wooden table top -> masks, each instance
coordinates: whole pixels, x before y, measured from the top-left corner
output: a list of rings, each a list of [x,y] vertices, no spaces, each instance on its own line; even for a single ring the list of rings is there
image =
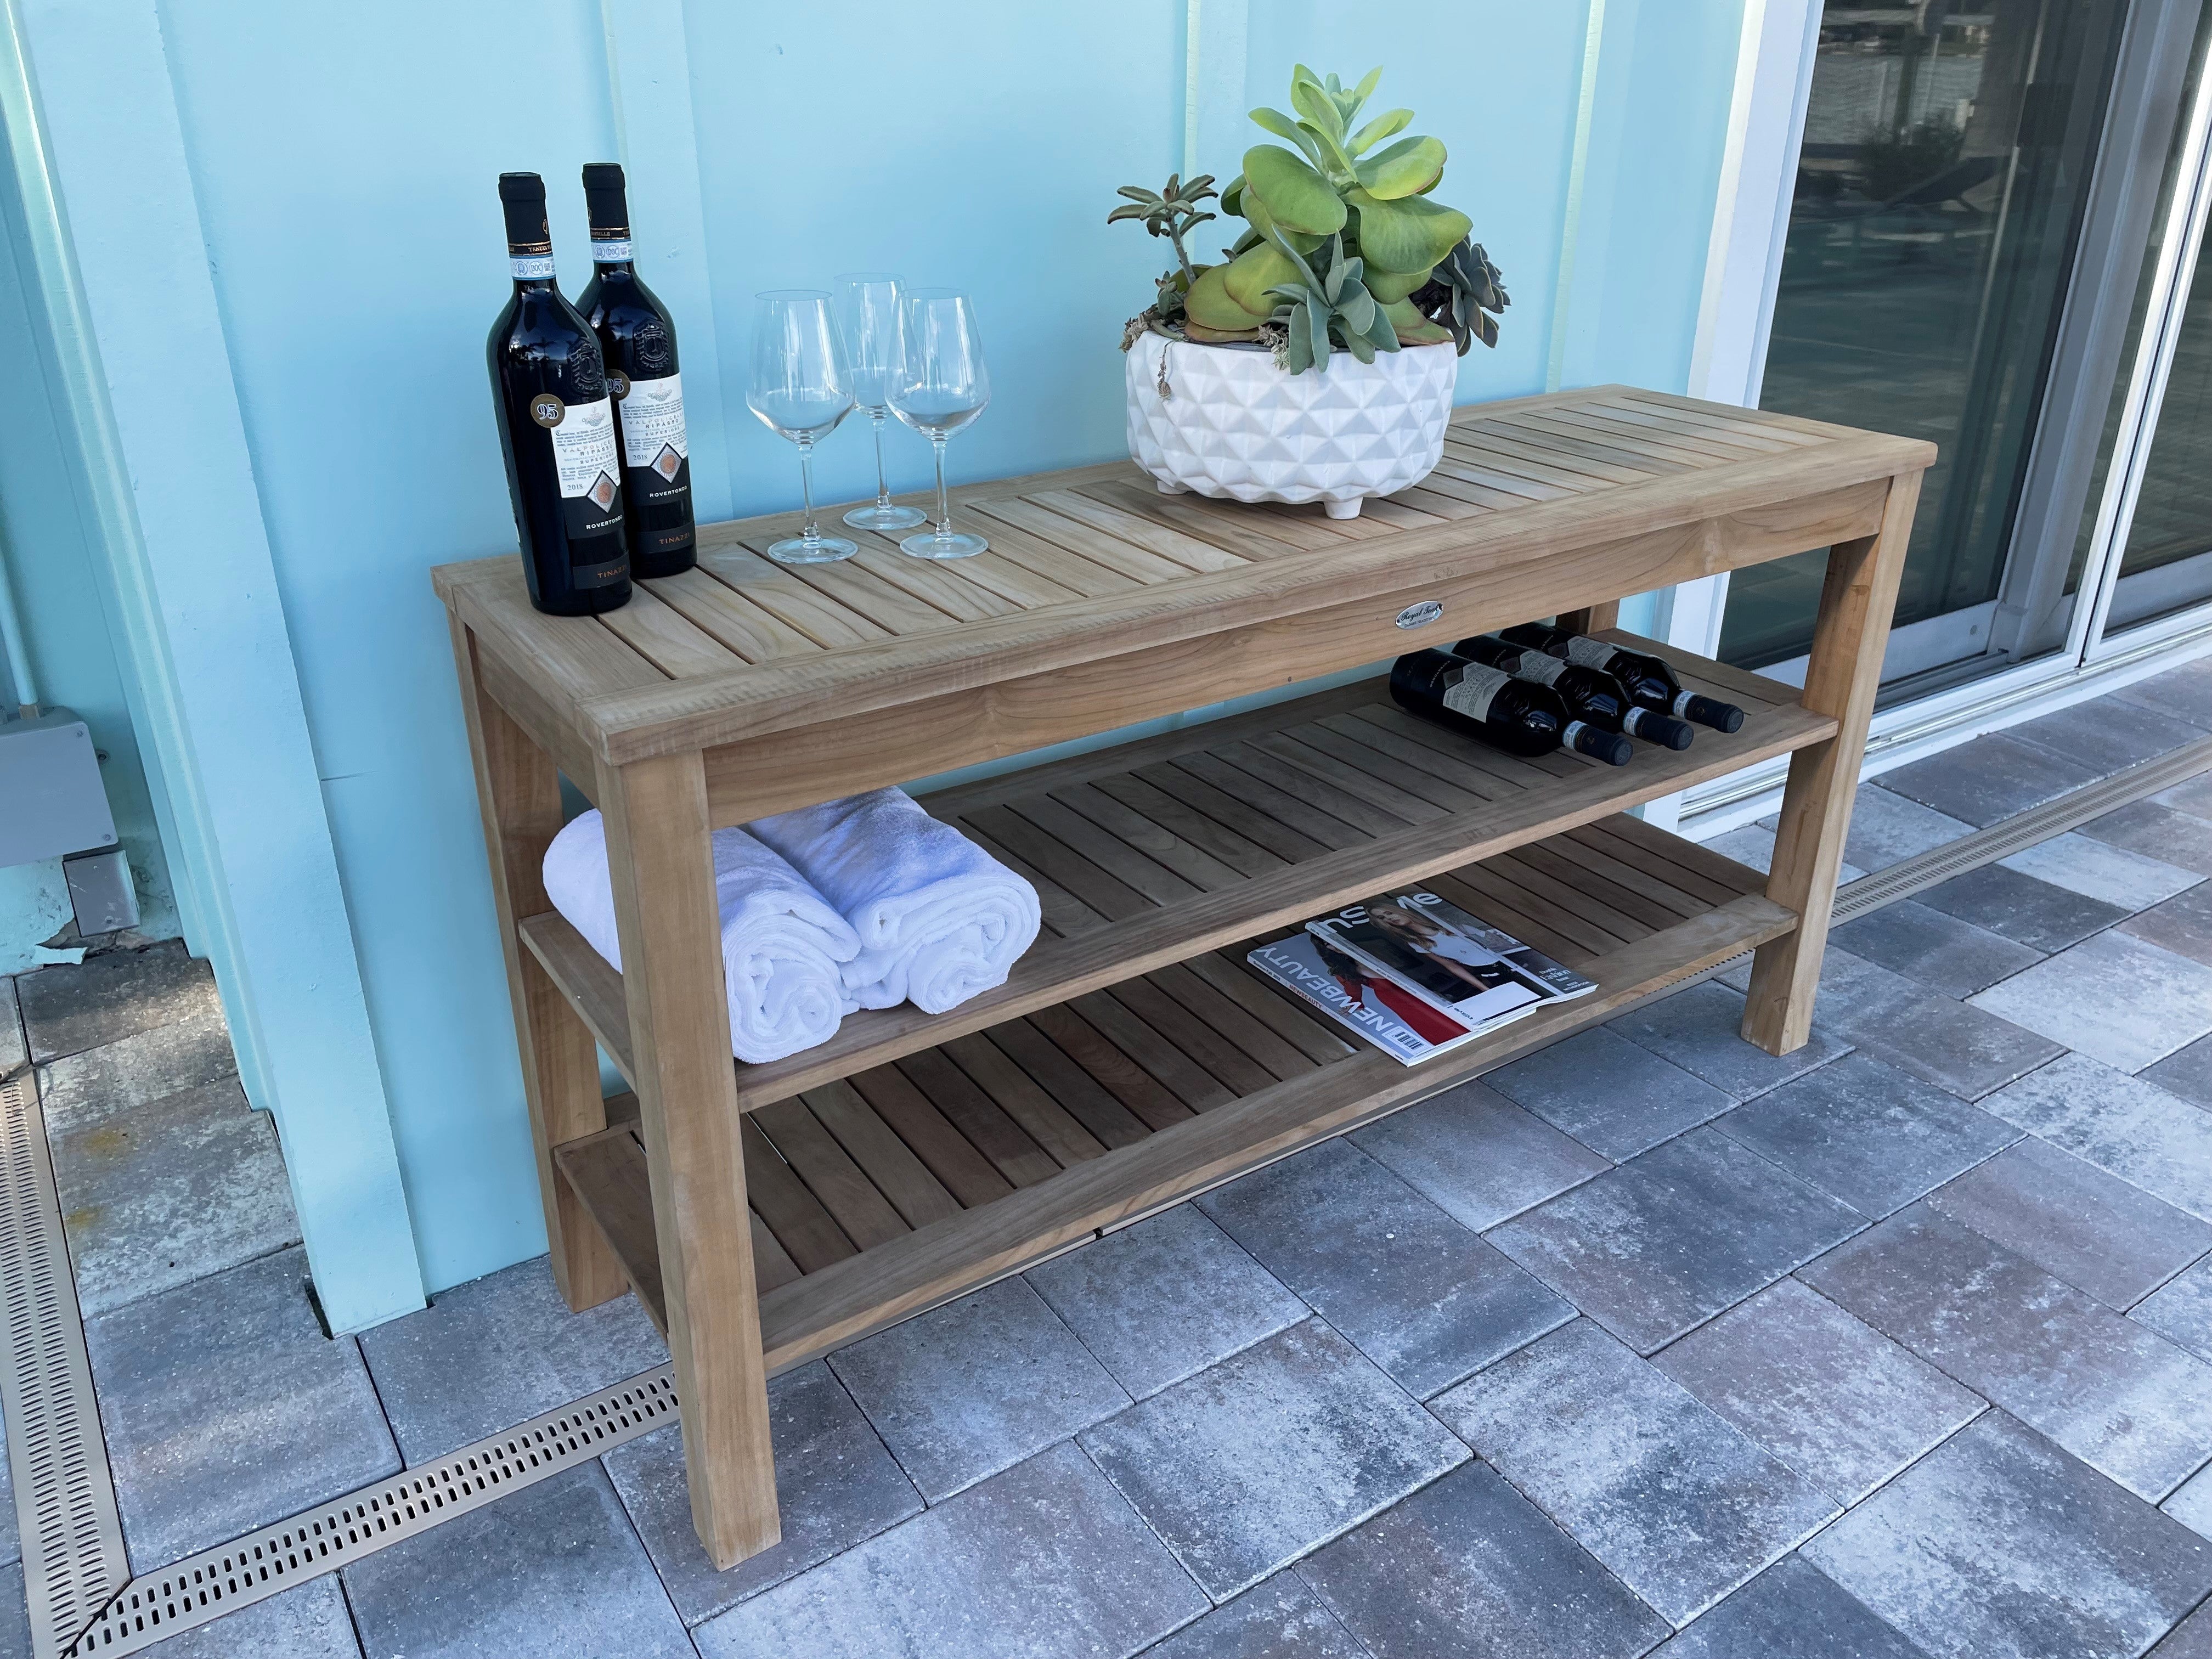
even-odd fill
[[[1140,669],[1164,648],[1244,629],[1297,641],[1298,623],[1370,599],[1376,620],[1345,639],[1337,660],[1249,661],[1246,677],[1283,682],[1489,628],[1871,532],[1891,477],[1925,469],[1936,451],[1925,442],[1617,386],[1464,406],[1455,412],[1439,466],[1420,483],[1341,521],[1319,510],[1161,495],[1128,460],[957,489],[955,519],[988,535],[989,552],[942,563],[902,556],[892,538],[851,531],[863,550],[850,561],[804,567],[776,565],[762,550],[799,523],[791,512],[699,527],[699,567],[678,577],[636,584],[627,606],[597,618],[554,618],[533,611],[516,556],[440,566],[436,591],[497,665],[576,740],[571,753],[611,763],[738,744],[1121,657]],[[1398,599],[1494,592],[1481,615],[1463,605],[1430,628],[1392,635]]]

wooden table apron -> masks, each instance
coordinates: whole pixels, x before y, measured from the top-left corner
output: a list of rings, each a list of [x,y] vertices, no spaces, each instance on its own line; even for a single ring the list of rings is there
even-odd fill
[[[1685,675],[1753,705],[1763,685],[1783,698],[1745,734],[1792,758],[1772,868],[1765,879],[1644,830],[1605,829],[1589,779],[1527,769],[1493,787],[1559,792],[1559,817],[1486,840],[1477,830],[1495,763],[1360,709],[1357,693],[1284,716],[1355,721],[1351,739],[1413,757],[1426,800],[1400,801],[1401,817],[1465,811],[1468,848],[1528,844],[1500,902],[1605,945],[1585,950],[1605,994],[1512,1037],[1522,1048],[1554,1038],[1749,945],[1757,951],[1744,1034],[1777,1054],[1804,1042],[1856,776],[1928,444],[1622,387],[1601,387],[1460,409],[1437,472],[1358,520],[1157,495],[1124,463],[962,489],[994,542],[983,561],[917,571],[875,537],[850,566],[786,572],[757,555],[792,515],[702,528],[702,570],[652,585],[609,618],[550,619],[531,610],[513,556],[434,572],[451,615],[556,1281],[579,1310],[633,1287],[665,1330],[676,1365],[696,1524],[711,1556],[726,1567],[778,1540],[765,1379],[774,1370],[1066,1243],[1498,1062],[1504,1039],[1418,1069],[1334,1049],[1204,955],[1217,1032],[1191,1030],[1182,1047],[1243,1062],[1223,1030],[1276,1069],[1204,1116],[1095,1139],[1048,1096],[1151,1098],[1112,1054],[1061,1075],[1144,987],[1158,945],[1118,982],[1110,966],[1006,1006],[1046,1027],[1112,989],[1053,1046],[1019,1026],[1052,1088],[1005,1064],[1015,1039],[957,1052],[994,1096],[1058,1160],[988,1183],[944,1146],[926,1171],[884,1126],[914,1110],[903,1080],[975,1024],[860,1014],[883,1040],[848,1042],[861,1091],[805,1075],[768,1143],[745,1115],[769,1106],[732,1066],[707,839],[713,828],[1122,727],[1546,615],[1608,628],[1622,597],[1825,546],[1832,550],[1802,696],[1683,656]],[[598,963],[550,909],[538,868],[559,820],[562,774],[605,811],[624,971]],[[1459,830],[1451,818],[1413,842],[1376,830],[1374,870],[1392,871]],[[635,1098],[599,1099],[594,1038],[632,1079]],[[1260,875],[1210,902],[1270,920]],[[1229,878],[1214,855],[1176,842],[1182,870]],[[1342,775],[1385,803],[1399,792],[1358,771]],[[1248,842],[1163,800],[1232,850]],[[787,1181],[786,1156],[804,1165],[821,1193]],[[1401,615],[1426,602],[1441,614],[1408,629]],[[1659,896],[1628,891],[1626,859]],[[779,1184],[749,1200],[748,1168]]]

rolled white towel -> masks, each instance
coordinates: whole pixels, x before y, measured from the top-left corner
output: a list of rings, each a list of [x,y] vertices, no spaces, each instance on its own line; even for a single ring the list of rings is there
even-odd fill
[[[857,955],[860,944],[850,924],[781,857],[742,829],[717,830],[711,840],[734,1054],[751,1063],[776,1060],[823,1042],[834,1034],[851,1003],[842,988],[842,965]],[[603,818],[595,809],[566,824],[550,846],[544,864],[544,883],[555,907],[611,964],[620,969],[621,959]]]
[[[861,1007],[886,1007],[908,1000],[927,1012],[940,1013],[1005,981],[1012,966],[1037,938],[1041,918],[1037,896],[1030,883],[994,860],[954,828],[933,818],[901,789],[885,788],[758,821],[746,827],[792,863],[853,926],[861,949],[843,968],[848,994]]]

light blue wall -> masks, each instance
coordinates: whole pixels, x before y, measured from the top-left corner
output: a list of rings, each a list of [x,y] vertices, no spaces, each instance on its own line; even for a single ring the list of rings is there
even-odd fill
[[[259,0],[161,0],[157,11],[258,499],[309,725],[426,1281],[442,1287],[543,1248],[504,987],[443,618],[427,580],[433,564],[508,550],[514,538],[486,390],[482,343],[507,283],[492,180],[501,168],[536,168],[550,181],[556,255],[572,292],[585,275],[579,164],[622,153],[635,179],[648,281],[702,298],[680,316],[690,381],[719,386],[722,413],[694,398],[694,448],[727,455],[728,484],[701,468],[702,507],[749,513],[795,500],[795,457],[744,410],[752,294],[869,265],[973,291],[993,359],[994,406],[951,450],[956,474],[972,478],[1101,459],[1121,450],[1121,323],[1144,303],[1165,246],[1103,217],[1120,183],[1157,184],[1185,161],[1185,0],[1048,9],[1013,0],[775,9],[639,0],[497,0],[342,9]],[[1292,59],[1353,76],[1385,59],[1381,104],[1408,103],[1454,155],[1443,196],[1469,212],[1516,295],[1501,349],[1463,365],[1462,398],[1540,390],[1557,330],[1571,333],[1575,380],[1626,375],[1679,386],[1690,350],[1741,0],[1611,1],[1597,67],[1634,160],[1583,182],[1583,222],[1603,221],[1604,278],[1559,279],[1589,33],[1583,8],[1470,0],[1416,32],[1379,36],[1364,13],[1289,0],[1206,0],[1209,41],[1233,11],[1250,46],[1243,83],[1252,101],[1282,103]],[[864,428],[831,441],[821,471],[830,496],[859,495],[872,482]],[[926,481],[927,448],[894,434],[894,486]],[[1246,128],[1201,164],[1226,178],[1257,130]],[[658,228],[641,204],[694,171]],[[692,145],[668,117],[689,91]]]
[[[46,702],[69,707],[86,720],[102,759],[102,777],[139,900],[142,931],[155,938],[173,937],[180,928],[154,809],[78,509],[83,495],[74,451],[58,424],[42,329],[33,320],[20,211],[10,192],[0,188],[0,362],[9,365],[9,395],[0,398],[0,558],[13,580],[40,694]],[[48,958],[39,947],[71,920],[72,913],[58,859],[0,868],[0,974],[14,973]],[[6,161],[5,138],[0,136],[0,164]]]

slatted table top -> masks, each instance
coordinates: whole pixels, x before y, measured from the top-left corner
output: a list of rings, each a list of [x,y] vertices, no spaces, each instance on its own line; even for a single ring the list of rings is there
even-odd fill
[[[1925,442],[1620,386],[1605,386],[1463,407],[1454,414],[1440,465],[1419,484],[1340,521],[1311,507],[1253,506],[1162,494],[1128,461],[966,487],[956,491],[956,517],[987,533],[989,552],[945,564],[903,556],[890,538],[854,532],[863,550],[850,561],[806,567],[778,566],[762,550],[797,526],[791,513],[701,527],[697,569],[636,586],[627,606],[598,618],[554,618],[533,611],[514,556],[440,567],[433,578],[448,607],[586,753],[605,763],[739,744],[1013,679],[1319,615],[1355,594],[1392,595],[1479,576],[1519,581],[1535,616],[1565,605],[1533,574],[1556,554],[1680,526],[1757,522],[1761,509],[1815,497],[1877,505],[1888,477],[1926,467],[1935,453]],[[1716,569],[1799,550],[1780,543],[1746,551],[1708,533],[1701,568]],[[1414,635],[1362,639],[1390,648],[1447,641],[1468,630],[1463,616]],[[1677,562],[1653,574],[1680,580]]]

